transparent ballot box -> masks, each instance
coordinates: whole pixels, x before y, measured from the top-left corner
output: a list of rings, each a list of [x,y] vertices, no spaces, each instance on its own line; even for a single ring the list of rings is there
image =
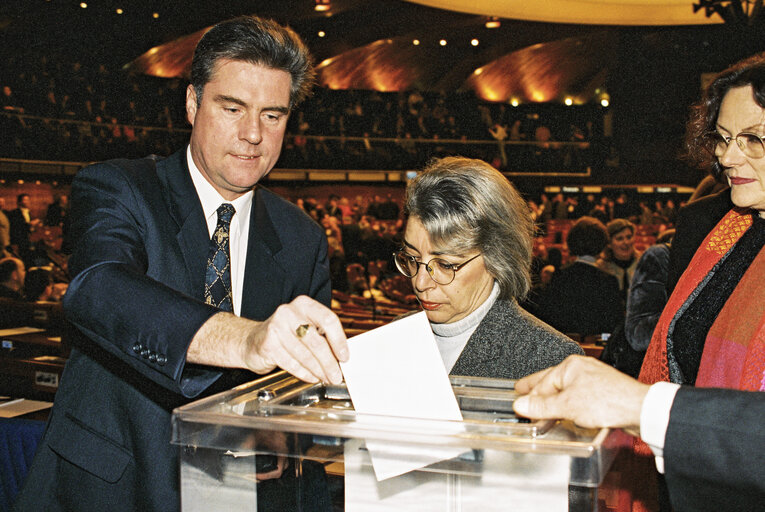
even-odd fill
[[[618,449],[615,433],[605,429],[583,429],[567,422],[529,421],[513,415],[514,380],[450,377],[463,417],[462,421],[443,421],[356,414],[345,385],[308,384],[280,372],[176,409],[173,413],[173,441],[179,448],[182,511],[406,511],[516,511],[597,510],[597,490]],[[378,481],[381,466],[416,468]]]

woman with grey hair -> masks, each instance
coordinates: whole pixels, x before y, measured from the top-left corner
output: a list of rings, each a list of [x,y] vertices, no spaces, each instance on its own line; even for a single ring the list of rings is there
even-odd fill
[[[412,281],[414,291],[430,322],[445,366],[451,374],[515,379],[559,363],[569,355],[584,353],[576,343],[522,309],[518,304],[529,290],[534,224],[525,202],[510,182],[498,171],[483,161],[459,157],[449,157],[432,161],[407,187],[404,211],[407,222],[402,247],[393,257],[398,270]]]

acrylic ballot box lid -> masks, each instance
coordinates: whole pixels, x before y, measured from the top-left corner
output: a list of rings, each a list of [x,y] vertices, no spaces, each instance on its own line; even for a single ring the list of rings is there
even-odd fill
[[[449,447],[462,448],[478,453],[483,450],[532,454],[567,456],[570,461],[570,485],[598,487],[616,454],[619,442],[609,429],[583,429],[569,422],[531,421],[516,417],[511,408],[515,396],[513,380],[451,376],[451,383],[463,415],[463,421],[443,421],[356,414],[344,384],[336,386],[304,383],[282,371],[175,409],[173,413],[173,442],[184,450],[213,449],[234,456],[250,453],[284,455],[288,457],[312,458],[326,464],[342,461],[342,450],[335,449],[351,441],[376,441],[389,442],[405,452]],[[281,432],[298,436],[304,440],[303,447],[278,448],[253,445],[253,432]],[[459,467],[459,462],[452,461],[444,466],[449,472]],[[326,448],[305,451],[305,446]]]

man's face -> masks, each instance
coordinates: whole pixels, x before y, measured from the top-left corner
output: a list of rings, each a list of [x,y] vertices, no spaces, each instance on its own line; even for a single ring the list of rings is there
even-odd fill
[[[192,85],[187,88],[186,107],[188,120],[193,126],[191,138],[191,152],[194,162],[205,177],[226,200],[233,200],[249,190],[272,169],[279,157],[288,118],[291,78],[288,72],[246,62],[225,59],[218,62],[211,79],[204,87],[201,104],[197,105],[197,94]]]
[[[19,198],[18,202],[18,206],[22,208],[27,208],[27,210],[30,206],[30,200],[29,196],[24,195]]]

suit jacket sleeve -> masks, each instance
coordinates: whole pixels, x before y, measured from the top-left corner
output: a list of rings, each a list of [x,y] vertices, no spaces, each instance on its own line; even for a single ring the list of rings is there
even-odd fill
[[[765,393],[717,389],[692,388],[683,386],[678,392],[673,403],[664,447],[665,473],[671,501],[676,512],[689,511],[760,510],[765,499],[765,430],[761,427],[765,413]]]
[[[625,336],[633,349],[639,351],[646,351],[655,327],[667,301],[666,285],[669,262],[669,247],[663,243],[648,248],[640,258],[629,288],[625,321]]]
[[[181,259],[170,240],[175,235],[157,213],[165,208],[156,183],[145,185],[135,179],[121,165],[99,164],[82,170],[72,185],[72,232],[76,245],[70,261],[70,271],[73,277],[64,300],[65,315],[87,338],[149,379],[170,390],[188,397],[197,395],[219,377],[220,372],[193,366],[186,368],[186,351],[191,340],[201,325],[218,310],[192,297],[183,282],[184,273],[177,268]]]

